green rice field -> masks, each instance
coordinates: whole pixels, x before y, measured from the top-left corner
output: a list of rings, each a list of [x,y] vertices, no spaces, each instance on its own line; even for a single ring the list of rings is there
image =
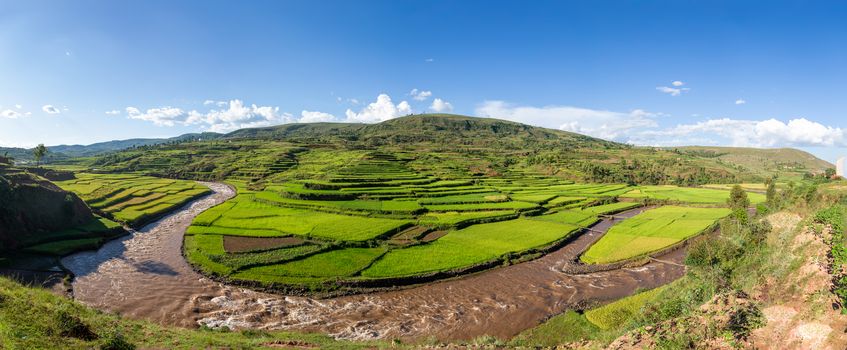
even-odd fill
[[[647,211],[616,224],[599,240],[588,249],[581,257],[582,262],[595,264],[615,262],[645,255],[665,248],[699,234],[714,226],[718,220],[728,215],[731,210],[724,208],[704,208],[673,206],[667,206]]]
[[[727,190],[714,189],[579,183],[520,170],[496,176],[474,177],[422,167],[404,154],[358,151],[347,151],[336,154],[317,152],[300,155],[292,151],[285,153],[287,165],[268,174],[279,174],[279,180],[256,183],[251,176],[232,176],[225,181],[237,188],[237,196],[198,215],[186,232],[184,246],[186,259],[202,272],[230,281],[239,281],[271,286],[292,286],[303,290],[324,291],[383,280],[397,281],[431,275],[448,276],[480,266],[489,267],[533,257],[599,221],[603,217],[642,206],[641,198],[723,206],[728,195]],[[80,195],[90,206],[124,223],[135,224],[173,209],[208,191],[194,182],[130,175],[80,173],[75,180],[58,182],[62,187]],[[715,223],[725,210],[681,207],[654,209],[617,225],[582,257],[588,264],[615,261],[645,254],[690,237]],[[33,250],[60,252],[70,247],[99,243],[90,237],[80,237],[66,242],[36,246]]]
[[[77,173],[76,179],[56,182],[61,188],[75,193],[91,207],[116,220],[132,226],[138,226],[181,206],[195,198],[210,192],[209,188],[192,181],[164,179],[154,177],[122,174],[105,174]]]

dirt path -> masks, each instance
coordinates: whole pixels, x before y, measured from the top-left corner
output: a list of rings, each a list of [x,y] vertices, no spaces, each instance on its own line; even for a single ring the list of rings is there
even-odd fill
[[[561,267],[574,258],[612,225],[611,220],[604,220],[570,244],[537,260],[484,272],[474,275],[402,290],[321,300],[261,293],[216,283],[194,272],[180,254],[183,233],[196,214],[233,196],[233,190],[222,184],[204,183],[215,192],[125,238],[108,243],[97,252],[78,253],[62,260],[63,264],[78,276],[73,283],[75,296],[78,300],[94,307],[132,317],[149,319],[169,325],[194,326],[200,324],[238,328],[283,329],[324,332],[343,339],[403,338],[414,339],[434,337],[441,340],[463,340],[485,335],[507,338],[537,324],[548,317],[590,302],[604,302],[628,295],[640,288],[653,288],[683,276],[684,267],[655,261],[641,267],[578,275],[568,275],[560,272]],[[677,251],[659,258],[664,261],[680,263],[685,252]],[[617,215],[635,215],[637,210]]]

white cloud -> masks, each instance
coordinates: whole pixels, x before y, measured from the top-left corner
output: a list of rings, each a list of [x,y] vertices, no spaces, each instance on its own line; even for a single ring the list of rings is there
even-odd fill
[[[61,110],[60,109],[55,107],[52,105],[44,105],[41,110],[49,114],[60,114],[61,112]]]
[[[685,92],[687,92],[691,89],[687,88],[675,88],[664,86],[660,86],[655,88],[661,92],[669,94],[672,96],[678,96]]]
[[[646,144],[667,143],[669,139],[675,138],[687,141],[681,144],[692,144],[690,137],[703,137],[711,135],[710,139],[718,137],[727,141],[715,142],[715,144],[728,144],[740,147],[775,147],[836,146],[842,147],[847,146],[847,132],[840,128],[828,126],[802,118],[792,119],[786,123],[775,119],[761,120],[763,121],[723,118],[708,120],[691,124],[684,124],[671,128],[655,131],[644,131],[635,142]]]
[[[15,104],[15,108],[18,109],[22,109],[22,105],[20,104]]]
[[[200,124],[205,124],[211,131],[220,132],[225,132],[243,128],[259,127],[291,122],[293,119],[291,115],[287,113],[280,113],[279,107],[263,106],[258,106],[255,104],[248,106],[244,105],[243,101],[236,99],[229,101],[227,108],[218,110],[214,109],[204,113],[193,110],[187,113],[187,117],[183,123],[187,125]]]
[[[739,105],[746,104],[746,100],[742,99],[737,99],[735,102],[736,105]]]
[[[212,100],[205,100],[203,103],[203,105],[211,105],[216,103],[216,101]]]
[[[25,116],[24,115],[17,111],[10,109],[5,109],[7,110],[0,111],[0,117],[5,118],[12,119],[16,119],[20,117]]]
[[[432,93],[431,91],[425,91],[419,90],[415,88],[408,94],[415,100],[419,101],[423,101],[431,97]]]
[[[389,95],[385,94],[380,94],[375,102],[369,104],[357,113],[350,109],[345,112],[348,121],[353,122],[373,123],[387,120],[410,114],[412,113],[411,107],[408,102],[402,101],[395,105]]]
[[[475,112],[478,116],[504,119],[539,126],[553,128],[585,134],[606,139],[624,141],[628,140],[629,135],[643,128],[657,127],[655,119],[656,114],[637,109],[629,112],[619,112],[603,110],[597,110],[568,106],[550,106],[540,107],[511,105],[503,101],[487,101],[477,107]]]
[[[293,119],[290,114],[279,112],[279,107],[262,106],[252,105],[247,106],[240,100],[235,99],[228,102],[225,109],[213,109],[203,112],[195,110],[188,111],[175,107],[168,106],[148,109],[144,111],[134,107],[127,107],[126,112],[130,119],[142,120],[151,122],[158,126],[191,125],[200,125],[205,129],[217,132],[225,132],[242,128],[268,126],[292,121]],[[220,102],[215,102],[215,105],[220,105]]]
[[[325,122],[331,122],[336,120],[335,116],[331,114],[317,111],[311,111],[303,110],[301,113],[301,118],[297,121],[302,123]]]
[[[678,81],[673,81],[671,84],[676,87],[679,87],[684,85],[684,82],[680,81],[676,80]]]
[[[429,63],[434,62],[434,59],[432,58],[427,58],[426,57],[425,62]]]
[[[177,123],[185,123],[186,114],[182,109],[173,107],[166,106],[164,107],[148,109],[144,112],[135,107],[127,107],[126,110],[127,114],[130,119],[134,119],[152,122],[158,126],[173,126]]]
[[[111,111],[106,111],[105,114],[110,115],[119,115],[121,112],[118,110],[109,110]]]
[[[436,112],[451,112],[453,109],[453,105],[439,98],[435,98],[432,103],[430,107],[430,109]]]

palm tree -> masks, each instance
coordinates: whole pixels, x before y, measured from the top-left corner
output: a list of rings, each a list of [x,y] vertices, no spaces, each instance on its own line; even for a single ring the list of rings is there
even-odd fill
[[[43,145],[45,144],[40,144],[34,148],[33,151],[34,156],[36,160],[37,166],[40,166],[40,163],[44,156],[48,153],[48,149]]]

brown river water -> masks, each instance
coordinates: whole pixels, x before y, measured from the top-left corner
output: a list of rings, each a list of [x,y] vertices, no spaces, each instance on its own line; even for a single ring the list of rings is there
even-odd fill
[[[435,338],[443,341],[471,339],[485,334],[507,339],[553,315],[588,304],[614,300],[631,294],[638,289],[653,288],[677,279],[684,274],[684,267],[677,265],[684,258],[684,251],[678,250],[644,266],[577,275],[564,274],[561,269],[601,236],[617,219],[605,219],[562,248],[533,261],[494,269],[468,276],[399,290],[323,299],[262,293],[215,282],[195,272],[181,256],[182,235],[194,217],[201,212],[234,196],[234,191],[224,184],[203,183],[215,191],[212,195],[199,199],[174,213],[127,236],[110,242],[97,251],[77,253],[62,259],[62,264],[74,273],[73,294],[77,300],[93,307],[130,317],[147,319],[168,325],[191,327],[202,325],[217,327],[297,330],[326,333],[340,339],[412,339]],[[631,210],[615,217],[631,217],[641,210]]]

